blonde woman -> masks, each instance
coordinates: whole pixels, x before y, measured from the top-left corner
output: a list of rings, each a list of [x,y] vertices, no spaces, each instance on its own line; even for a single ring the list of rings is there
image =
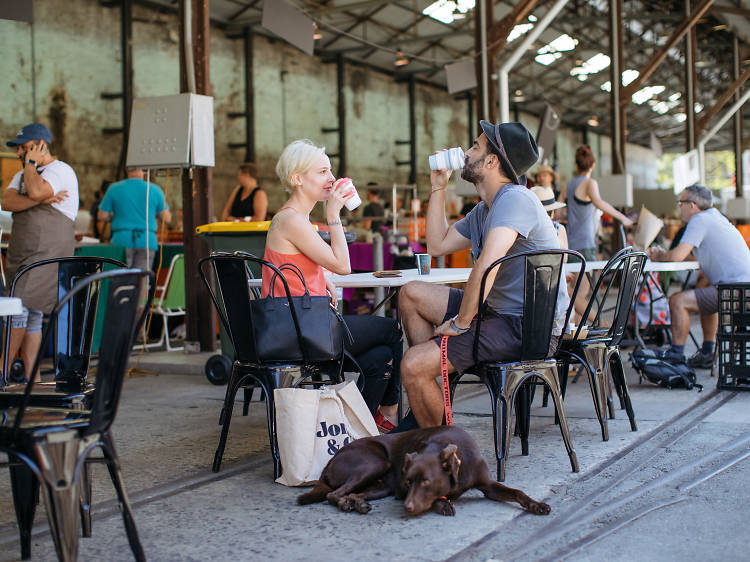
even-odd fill
[[[302,272],[311,295],[331,295],[332,305],[336,305],[335,288],[324,270],[343,275],[350,273],[349,255],[340,216],[345,200],[341,186],[334,188],[335,178],[331,171],[330,161],[323,147],[318,147],[308,140],[296,140],[285,148],[276,166],[276,172],[283,185],[291,192],[289,199],[274,216],[268,231],[264,259],[277,266],[289,263],[296,265]],[[381,431],[386,432],[395,428],[400,384],[400,365],[403,348],[401,330],[394,319],[364,315],[345,315],[345,320],[355,342],[346,348],[357,360],[365,377],[364,397]],[[330,230],[330,245],[323,241],[314,228],[308,217],[318,201],[326,201],[325,217]],[[301,281],[294,275],[285,275],[293,296],[303,295],[304,291]],[[272,273],[265,268],[263,272],[262,296],[269,295]],[[283,285],[277,278],[274,294],[283,294]]]

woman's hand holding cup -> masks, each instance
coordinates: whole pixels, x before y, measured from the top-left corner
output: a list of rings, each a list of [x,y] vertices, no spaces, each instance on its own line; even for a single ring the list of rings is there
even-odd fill
[[[339,192],[347,209],[351,211],[357,208],[362,202],[358,194],[351,178],[345,177],[337,180],[334,184],[334,193]]]

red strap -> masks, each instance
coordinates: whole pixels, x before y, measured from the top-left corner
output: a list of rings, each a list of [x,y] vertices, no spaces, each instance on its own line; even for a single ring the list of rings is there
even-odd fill
[[[451,426],[453,425],[453,421],[451,403],[448,369],[447,348],[448,336],[442,336],[440,343],[440,361],[442,384],[446,425]]]

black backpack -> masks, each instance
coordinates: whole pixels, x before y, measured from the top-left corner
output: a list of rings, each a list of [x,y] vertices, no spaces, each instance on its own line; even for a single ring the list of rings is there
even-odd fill
[[[684,363],[671,363],[666,360],[648,357],[646,358],[634,357],[635,353],[631,355],[631,361],[635,369],[644,377],[651,382],[660,386],[667,388],[683,388],[690,390],[695,387],[700,392],[704,387],[696,382],[696,373]]]

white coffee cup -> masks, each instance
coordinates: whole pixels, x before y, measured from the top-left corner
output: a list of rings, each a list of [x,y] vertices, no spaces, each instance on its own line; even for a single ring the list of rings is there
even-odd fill
[[[455,170],[463,168],[465,159],[464,151],[459,147],[455,147],[438,152],[429,156],[429,165],[431,170],[435,170],[448,169]]]
[[[335,181],[333,188],[336,189],[339,185],[343,185],[343,196],[345,199],[344,206],[350,211],[352,211],[361,205],[362,201],[356,190],[351,178],[345,177]]]

